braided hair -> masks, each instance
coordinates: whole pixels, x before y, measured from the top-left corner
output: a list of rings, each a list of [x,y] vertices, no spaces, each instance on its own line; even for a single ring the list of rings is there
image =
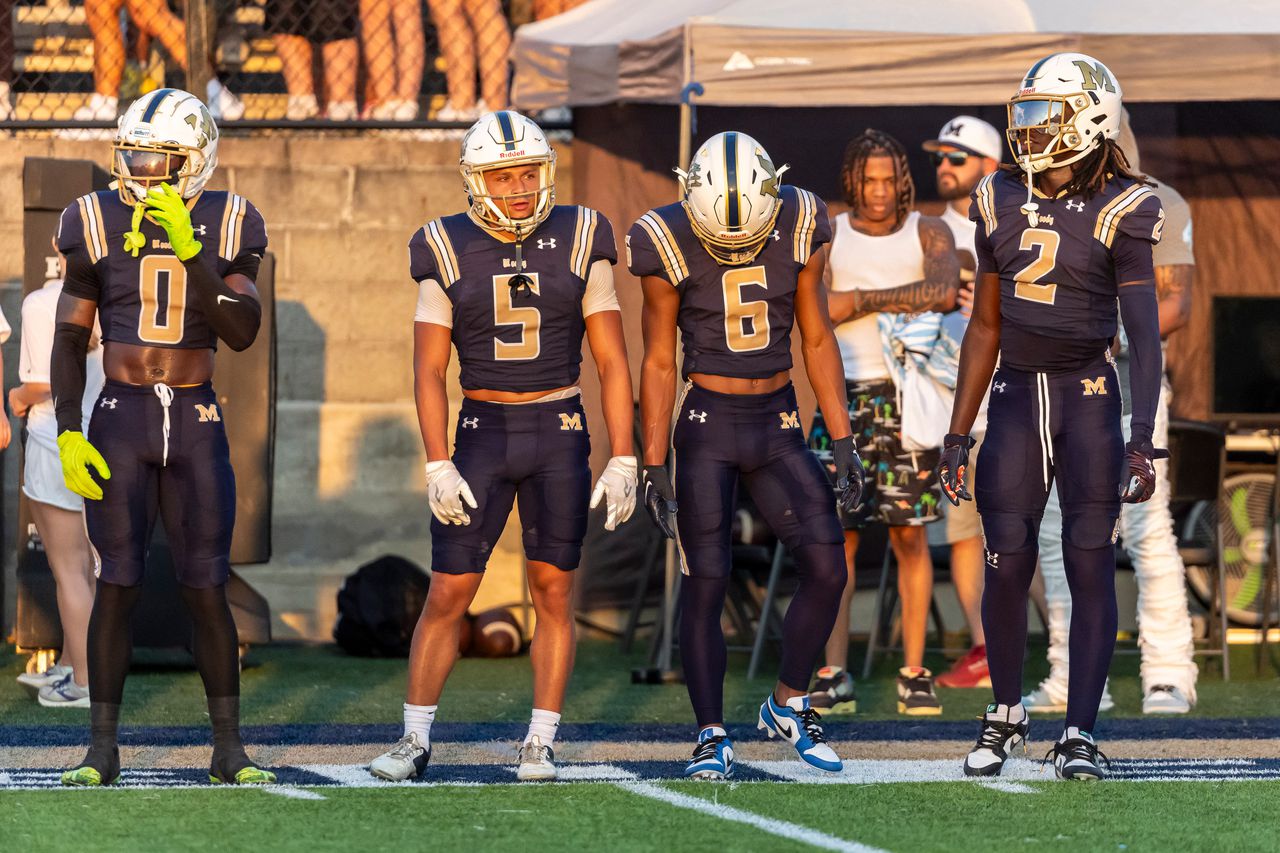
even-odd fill
[[[1131,168],[1123,151],[1115,140],[1103,139],[1087,156],[1073,164],[1073,176],[1058,192],[1066,196],[1079,196],[1086,200],[1102,192],[1107,182],[1113,177],[1130,180],[1150,186],[1154,183],[1145,175]],[[1004,164],[1002,168],[1021,174],[1021,168],[1016,165]]]
[[[844,153],[841,174],[841,181],[844,198],[854,217],[860,216],[861,197],[866,163],[870,157],[887,156],[893,160],[897,190],[896,205],[896,219],[900,224],[914,206],[915,196],[915,186],[909,169],[906,151],[901,144],[889,134],[873,129],[867,129],[848,143]]]

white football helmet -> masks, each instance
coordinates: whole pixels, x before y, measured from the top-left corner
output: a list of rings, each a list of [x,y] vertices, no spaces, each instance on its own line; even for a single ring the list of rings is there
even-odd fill
[[[1117,139],[1121,130],[1122,92],[1118,82],[1106,66],[1092,57],[1079,53],[1057,53],[1040,60],[1027,72],[1018,92],[1008,103],[1009,125],[1007,135],[1012,152],[1019,166],[1030,174],[1076,162],[1088,154],[1105,139]]]
[[[790,167],[775,168],[768,154],[758,142],[743,132],[721,132],[707,140],[694,155],[687,171],[677,170],[684,193],[683,204],[695,234],[709,253],[721,264],[738,265],[753,261],[769,239],[781,207],[779,177]]]
[[[519,237],[530,232],[548,217],[555,203],[555,176],[556,154],[549,144],[545,134],[535,122],[515,111],[503,110],[483,115],[467,132],[462,143],[460,169],[470,200],[472,214],[490,227],[513,232]],[[539,186],[532,212],[529,216],[518,219],[511,218],[499,203],[509,197],[490,195],[484,179],[484,172],[530,163],[539,165]]]
[[[117,178],[117,189],[123,202],[131,205],[144,200],[150,187],[168,182],[185,198],[194,197],[205,187],[217,164],[218,129],[206,105],[190,93],[178,89],[162,88],[148,93],[137,99],[120,118],[113,142],[112,174]]]

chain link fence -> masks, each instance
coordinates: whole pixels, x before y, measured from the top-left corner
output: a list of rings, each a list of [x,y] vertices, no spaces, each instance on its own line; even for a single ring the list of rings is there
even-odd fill
[[[205,98],[219,123],[233,127],[455,127],[468,125],[482,110],[508,107],[510,36],[515,25],[563,12],[584,0],[0,0],[0,128],[109,128],[134,98],[164,86],[184,88]]]

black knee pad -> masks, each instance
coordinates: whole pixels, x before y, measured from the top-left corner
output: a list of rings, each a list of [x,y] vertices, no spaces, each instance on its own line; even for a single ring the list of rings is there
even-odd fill
[[[1104,512],[1084,512],[1065,516],[1063,524],[1063,544],[1082,550],[1093,550],[1114,546],[1118,536],[1118,516]]]
[[[984,546],[988,555],[995,554],[1015,554],[1036,550],[1039,518],[1033,516],[1002,512],[987,512],[981,517],[984,540]]]

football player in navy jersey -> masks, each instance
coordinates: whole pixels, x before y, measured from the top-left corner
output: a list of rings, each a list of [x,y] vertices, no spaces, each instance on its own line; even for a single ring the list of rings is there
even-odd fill
[[[676,540],[682,563],[680,642],[685,678],[700,732],[685,776],[719,780],[733,775],[733,747],[724,724],[722,696],[727,654],[720,622],[731,567],[730,536],[739,483],[745,486],[767,521],[794,556],[800,579],[783,624],[783,656],[777,686],[760,707],[758,728],[789,741],[807,764],[833,772],[843,764],[825,740],[819,716],[809,705],[807,690],[815,662],[833,625],[845,581],[842,532],[831,486],[817,458],[807,449],[790,375],[792,326],[799,325],[807,372],[833,440],[840,501],[850,510],[860,502],[863,468],[853,445],[840,358],[826,307],[821,247],[831,236],[825,204],[810,192],[784,184],[763,146],[746,134],[727,131],[704,142],[681,177],[685,201],[648,211],[627,235],[628,267],[643,280],[645,349],[641,385],[644,450],[644,503],[658,527]],[[676,329],[683,340],[683,392],[676,403]],[[669,446],[674,448],[674,488],[665,466]]]
[[[1116,141],[1121,128],[1121,88],[1105,65],[1084,54],[1060,53],[1036,62],[1009,103],[1008,139],[1017,163],[985,177],[974,190],[970,216],[976,223],[978,271],[973,315],[962,345],[956,401],[940,467],[945,493],[954,502],[970,498],[965,481],[970,430],[984,394],[990,386],[989,425],[975,491],[986,540],[985,588],[982,609],[994,698],[984,715],[979,740],[964,764],[968,775],[998,775],[1010,749],[1028,736],[1027,712],[1021,704],[1027,592],[1036,565],[1038,528],[1050,488],[1056,486],[1063,516],[1062,540],[1066,573],[1074,601],[1071,620],[1069,693],[1065,730],[1051,751],[1059,778],[1100,779],[1106,774],[1092,734],[1116,636],[1115,545],[1120,503],[1149,500],[1155,485],[1153,430],[1160,389],[1161,351],[1151,246],[1159,240],[1165,216],[1148,180],[1132,172]],[[1117,331],[1117,307],[1130,341],[1133,406],[1130,442],[1121,434],[1121,398],[1109,350]]]
[[[425,770],[431,753],[430,731],[441,692],[455,660],[461,623],[517,497],[537,626],[530,653],[534,672],[534,706],[529,730],[519,754],[517,776],[522,781],[555,779],[553,744],[574,655],[572,584],[586,530],[588,505],[607,504],[606,530],[629,518],[635,505],[637,465],[633,448],[633,395],[619,308],[612,282],[616,250],[610,221],[592,209],[555,203],[555,154],[537,124],[511,110],[485,114],[463,137],[461,167],[471,205],[465,212],[427,222],[409,241],[410,275],[420,286],[415,322],[415,396],[427,456],[426,475],[432,519],[432,585],[412,641],[403,738],[369,765],[372,775],[391,780],[413,779]],[[590,481],[589,440],[578,382],[584,333],[598,367],[612,455],[593,492]],[[457,348],[464,396],[451,457],[448,449],[446,375],[452,346]]]
[[[239,669],[237,633],[225,594],[235,510],[235,483],[220,408],[211,385],[217,339],[239,352],[255,340],[262,313],[254,283],[268,241],[264,221],[252,204],[238,195],[204,189],[217,163],[218,131],[205,105],[187,92],[162,88],[138,98],[121,119],[112,147],[115,189],[86,195],[64,209],[56,242],[67,261],[66,281],[58,305],[51,370],[60,455],[67,487],[85,498],[86,529],[101,561],[88,635],[91,744],[83,763],[63,775],[63,785],[84,786],[111,784],[120,775],[116,724],[131,651],[130,616],[140,594],[147,551],[157,510],[163,519],[182,596],[195,625],[194,652],[207,695],[214,745],[210,776],[215,783],[273,783],[275,775],[254,765],[244,751],[239,730]],[[106,379],[86,437],[80,407],[86,381],[86,347],[96,314],[100,320]]]

